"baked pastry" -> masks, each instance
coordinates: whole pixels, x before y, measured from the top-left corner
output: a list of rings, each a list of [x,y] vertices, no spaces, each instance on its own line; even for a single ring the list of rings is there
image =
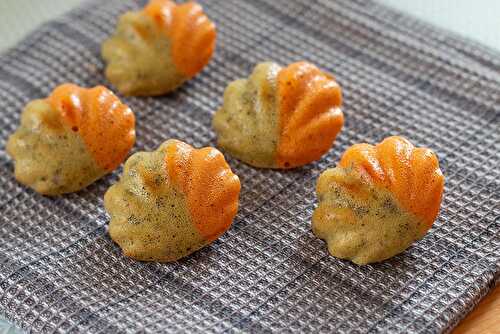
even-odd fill
[[[255,167],[268,168],[291,168],[307,164],[318,159],[330,149],[343,124],[343,114],[340,108],[342,102],[341,89],[332,76],[321,71],[315,66],[306,62],[294,63],[285,68],[269,61],[257,65],[248,79],[242,79],[231,82],[225,90],[223,106],[214,115],[213,126],[218,136],[218,145],[233,156]]]
[[[140,152],[131,156],[125,164],[123,174],[118,183],[109,188],[104,197],[105,207],[111,217],[109,228],[110,237],[121,247],[125,255],[138,260],[166,262],[177,260],[190,254],[215,240],[229,228],[237,212],[240,188],[239,178],[233,173],[220,152],[210,147],[195,149],[189,145],[177,140],[168,140],[153,152]]]
[[[44,195],[57,195],[80,190],[113,170],[124,160],[135,141],[135,119],[132,111],[109,90],[102,86],[87,89],[71,84],[63,84],[55,89],[48,98],[32,101],[25,108],[22,114],[20,127],[10,137],[7,144],[7,152],[15,161],[15,176],[18,181]]]
[[[431,227],[438,214],[445,182],[436,156],[429,148],[415,148],[407,139],[395,136],[387,138],[375,146],[367,144],[356,144],[349,148],[344,154],[336,168],[328,169],[321,174],[317,183],[317,193],[319,200],[319,207],[313,212],[312,225],[314,234],[327,242],[329,251],[334,256],[352,261],[358,264],[365,264],[384,260],[402,252],[415,241],[423,237]]]
[[[107,63],[106,76],[111,83],[117,87],[120,92],[127,95],[150,96],[163,94],[173,90],[202,70],[211,58],[215,48],[216,36],[215,24],[204,14],[201,6],[193,1],[178,6],[171,0],[151,0],[143,10],[134,12],[128,12],[120,17],[115,34],[102,44],[102,56]]]

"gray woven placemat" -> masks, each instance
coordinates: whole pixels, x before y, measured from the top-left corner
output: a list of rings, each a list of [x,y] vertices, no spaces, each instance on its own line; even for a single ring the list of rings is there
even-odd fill
[[[232,159],[228,159],[242,181],[241,209],[230,231],[214,244],[175,264],[140,263],[124,258],[106,234],[107,216],[101,203],[104,191],[117,177],[118,171],[80,192],[55,199],[43,197],[17,184],[12,175],[13,165],[4,150],[6,139],[18,124],[20,111],[29,100],[46,96],[58,84],[68,81],[87,86],[104,83],[103,64],[99,56],[99,45],[112,31],[118,14],[144,4],[132,1],[96,1],[44,26],[0,58],[0,311],[23,328],[41,333],[56,332],[108,333],[144,331],[149,332],[264,332],[268,331],[430,333],[449,331],[499,279],[500,235],[500,54],[424,24],[369,1],[209,0],[201,1],[219,29],[216,57],[201,74],[171,95],[159,98],[125,98],[137,115],[137,150],[154,149],[169,136],[200,146],[216,142],[210,126],[211,115],[221,103],[225,84],[236,78],[246,76],[258,61],[273,60],[283,63],[306,59],[335,74],[344,91],[346,124],[330,154],[318,162],[292,172],[256,170]],[[377,142],[391,133],[407,136],[416,144],[432,147],[438,154],[447,180],[441,215],[430,233],[406,252],[381,264],[361,267],[328,256],[325,245],[310,232],[310,219],[315,203],[314,182],[321,170],[335,164],[343,150],[357,141]]]

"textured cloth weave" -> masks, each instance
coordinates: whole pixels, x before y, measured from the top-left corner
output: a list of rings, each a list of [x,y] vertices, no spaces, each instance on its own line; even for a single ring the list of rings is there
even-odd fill
[[[205,70],[174,93],[160,98],[125,98],[137,116],[137,150],[152,150],[168,138],[178,138],[196,146],[215,145],[215,136],[210,126],[212,113],[221,105],[224,88],[233,79],[247,76],[258,61],[271,60],[284,64],[305,59],[332,73],[343,87],[346,124],[330,153],[319,162],[291,171],[257,170],[228,157],[229,162],[242,181],[241,209],[231,229],[215,243],[174,264],[142,263],[125,258],[106,233],[108,218],[103,208],[103,193],[118,177],[120,170],[77,193],[55,198],[43,197],[19,185],[12,176],[13,164],[4,149],[7,137],[17,127],[21,110],[30,99],[46,97],[56,85],[68,81],[84,86],[107,85],[99,52],[101,43],[113,31],[118,15],[145,3],[119,0],[92,2],[42,27],[16,47],[0,57],[0,312],[23,328],[38,333],[63,332],[100,333],[133,332],[250,332],[289,331],[297,332],[416,333],[447,332],[500,280],[500,55],[369,1],[244,0],[206,0],[200,2],[218,27],[218,43],[215,57]],[[375,143],[392,134],[407,136],[414,144],[436,150],[447,180],[441,215],[428,235],[402,254],[383,263],[361,267],[329,256],[324,243],[312,235],[310,222],[315,203],[315,179],[324,168],[334,166],[344,149],[357,142]]]

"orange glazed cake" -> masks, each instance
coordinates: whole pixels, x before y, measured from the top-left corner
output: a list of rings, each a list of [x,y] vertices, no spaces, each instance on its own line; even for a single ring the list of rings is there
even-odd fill
[[[111,83],[116,86],[121,93],[128,95],[140,95],[144,96],[159,95],[172,91],[202,70],[209,62],[215,49],[216,37],[216,31],[214,23],[205,15],[201,6],[193,1],[178,5],[169,0],[151,0],[147,6],[139,11],[126,13],[119,18],[115,34],[103,43],[101,52],[104,59],[107,63],[106,76]]]
[[[109,232],[112,239],[121,247],[124,254],[137,260],[167,262],[177,260],[190,254],[215,240],[229,228],[238,209],[240,186],[239,178],[233,173],[220,152],[210,147],[196,149],[187,144],[177,140],[168,140],[153,152],[138,152],[131,156],[125,163],[123,174],[118,182],[106,192],[104,200],[106,209],[111,217]]]
[[[233,156],[255,167],[268,168],[292,168],[304,165],[317,160],[329,150],[343,125],[343,114],[340,108],[342,103],[341,89],[333,77],[307,62],[296,62],[284,68],[272,62],[265,62],[257,65],[248,79],[242,79],[231,82],[225,90],[223,106],[214,114],[213,126],[218,136],[218,145]]]
[[[20,127],[10,137],[7,144],[7,151],[15,161],[15,176],[18,181],[45,195],[56,195],[80,190],[115,169],[126,157],[135,142],[135,119],[132,111],[109,90],[102,86],[87,89],[71,84],[63,84],[55,89],[48,98],[32,101],[25,108],[22,114]]]
[[[313,233],[327,242],[329,251],[334,256],[352,261],[358,264],[365,264],[384,260],[402,252],[415,241],[422,238],[430,228],[438,215],[444,186],[444,178],[439,167],[439,162],[434,152],[427,148],[415,148],[408,140],[394,135],[376,145],[362,144],[353,145],[343,155],[337,167],[328,169],[321,174],[317,182],[318,207],[314,212],[312,220]]]

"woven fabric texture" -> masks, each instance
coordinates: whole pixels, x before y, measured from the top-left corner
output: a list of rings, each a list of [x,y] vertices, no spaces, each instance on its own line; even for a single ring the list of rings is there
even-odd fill
[[[45,198],[18,184],[13,177],[13,164],[4,149],[7,138],[17,127],[21,110],[29,100],[47,96],[56,85],[67,81],[88,87],[105,83],[99,44],[112,33],[119,14],[140,7],[143,1],[94,1],[42,27],[0,59],[0,312],[23,328],[38,333],[69,332],[91,333],[142,332],[271,332],[437,333],[450,331],[500,278],[500,54],[417,21],[367,0],[289,0],[210,0],[200,1],[219,29],[216,55],[204,71],[172,94],[157,98],[124,98],[137,115],[137,150],[152,150],[168,138],[177,138],[198,146],[215,145],[215,136],[210,126],[212,113],[221,105],[224,88],[229,81],[247,76],[258,61],[273,60],[283,64],[305,59],[332,73],[343,87],[346,123],[331,152],[319,162],[291,171],[256,170],[229,157],[229,162],[242,181],[240,210],[232,228],[215,243],[180,261],[172,264],[142,263],[125,258],[106,233],[108,217],[103,208],[103,193],[117,179],[120,169],[82,191],[57,198]],[[425,238],[400,255],[377,265],[359,266],[329,256],[324,243],[312,234],[310,220],[316,201],[314,191],[316,178],[322,170],[335,164],[346,147],[358,142],[375,143],[393,134],[407,136],[414,144],[429,147],[437,151],[446,180],[445,195],[439,219]]]

